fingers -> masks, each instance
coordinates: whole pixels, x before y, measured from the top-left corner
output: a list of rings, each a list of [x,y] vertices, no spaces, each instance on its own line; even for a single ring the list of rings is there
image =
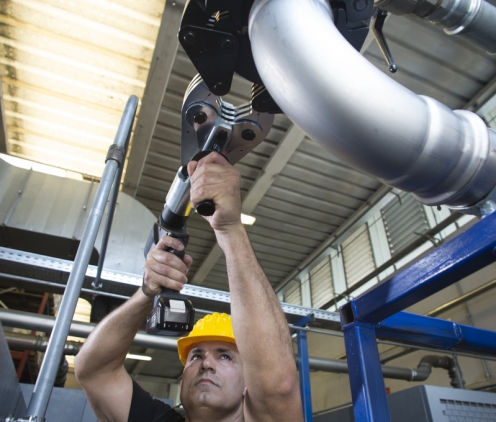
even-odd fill
[[[178,251],[182,251],[184,250],[184,246],[182,242],[177,238],[164,235],[166,236],[163,236],[152,250],[153,252],[153,249],[165,250],[169,248],[172,248]]]
[[[173,248],[177,250],[184,250],[184,247],[178,239],[167,236],[163,236],[154,248],[148,253],[144,268],[143,291],[147,296],[152,297],[160,293],[163,286],[177,291],[181,290],[188,280],[186,276],[188,272],[188,268],[192,263],[192,259],[190,255],[185,255],[183,260],[166,250],[169,248]]]
[[[216,205],[225,201],[229,201],[239,195],[239,182],[240,176],[238,171],[228,163],[228,161],[220,154],[213,152],[197,162],[193,161],[188,164],[188,172],[190,176],[191,186],[190,199],[194,207],[200,202],[206,200],[213,200]]]

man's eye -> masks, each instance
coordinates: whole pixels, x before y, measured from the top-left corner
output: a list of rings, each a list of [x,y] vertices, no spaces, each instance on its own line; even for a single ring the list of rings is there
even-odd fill
[[[226,360],[231,360],[231,357],[227,354],[222,354],[221,357],[221,359]]]
[[[192,355],[191,360],[196,360],[201,359],[201,355],[199,354],[194,354],[196,355]]]

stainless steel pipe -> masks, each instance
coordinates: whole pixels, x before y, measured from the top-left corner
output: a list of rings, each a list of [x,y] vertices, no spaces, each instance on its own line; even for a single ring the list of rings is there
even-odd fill
[[[265,85],[283,112],[310,136],[348,164],[379,179],[386,184],[412,193],[419,201],[429,205],[444,204],[463,211],[487,197],[494,190],[496,167],[496,132],[487,128],[479,116],[464,110],[453,111],[432,98],[417,95],[394,81],[362,57],[341,35],[333,24],[333,15],[327,0],[256,0],[251,10],[249,22],[249,31],[254,59],[259,73]]]
[[[420,0],[416,1],[402,0],[376,0],[375,6],[397,15],[410,14],[428,20],[444,29],[445,33],[449,35],[458,35],[471,42],[491,54],[496,54],[496,7],[484,0],[445,0],[441,1],[433,0]]]

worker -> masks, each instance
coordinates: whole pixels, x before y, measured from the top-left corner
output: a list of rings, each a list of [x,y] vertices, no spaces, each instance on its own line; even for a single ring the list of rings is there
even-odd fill
[[[199,321],[190,335],[178,342],[180,357],[184,364],[180,396],[186,415],[185,420],[174,410],[161,402],[154,400],[131,379],[123,365],[128,350],[139,327],[152,306],[152,299],[164,287],[180,290],[187,281],[188,268],[193,260],[188,254],[182,259],[164,250],[169,247],[181,251],[184,247],[178,239],[164,236],[146,258],[143,286],[122,306],[110,314],[93,330],[75,360],[75,373],[96,415],[100,421],[227,422],[239,421],[252,422],[303,422],[303,416],[292,344],[286,319],[275,294],[254,253],[241,220],[240,174],[221,154],[211,153],[197,162],[193,161],[188,164],[191,186],[190,200],[193,206],[204,200],[212,199],[215,205],[215,213],[206,219],[214,230],[218,244],[225,254],[231,301],[232,333],[227,315],[214,314]]]

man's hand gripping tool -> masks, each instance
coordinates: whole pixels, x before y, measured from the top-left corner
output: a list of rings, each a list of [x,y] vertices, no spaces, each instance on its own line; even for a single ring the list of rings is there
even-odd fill
[[[233,165],[264,140],[272,125],[274,115],[254,111],[251,102],[236,108],[211,92],[198,74],[190,83],[184,97],[181,119],[181,165],[167,195],[163,211],[151,231],[144,250],[145,257],[163,235],[177,237],[186,247],[189,237],[186,227],[187,220],[192,211],[190,203],[190,181],[186,166],[192,160],[197,161],[213,151],[220,153]],[[153,307],[147,318],[146,329],[149,334],[181,336],[193,329],[195,311],[189,298],[173,290],[164,288],[161,293],[154,298]],[[196,211],[203,216],[214,215],[216,205],[211,201],[205,201],[197,205]],[[170,249],[168,251],[183,259],[185,253]]]

